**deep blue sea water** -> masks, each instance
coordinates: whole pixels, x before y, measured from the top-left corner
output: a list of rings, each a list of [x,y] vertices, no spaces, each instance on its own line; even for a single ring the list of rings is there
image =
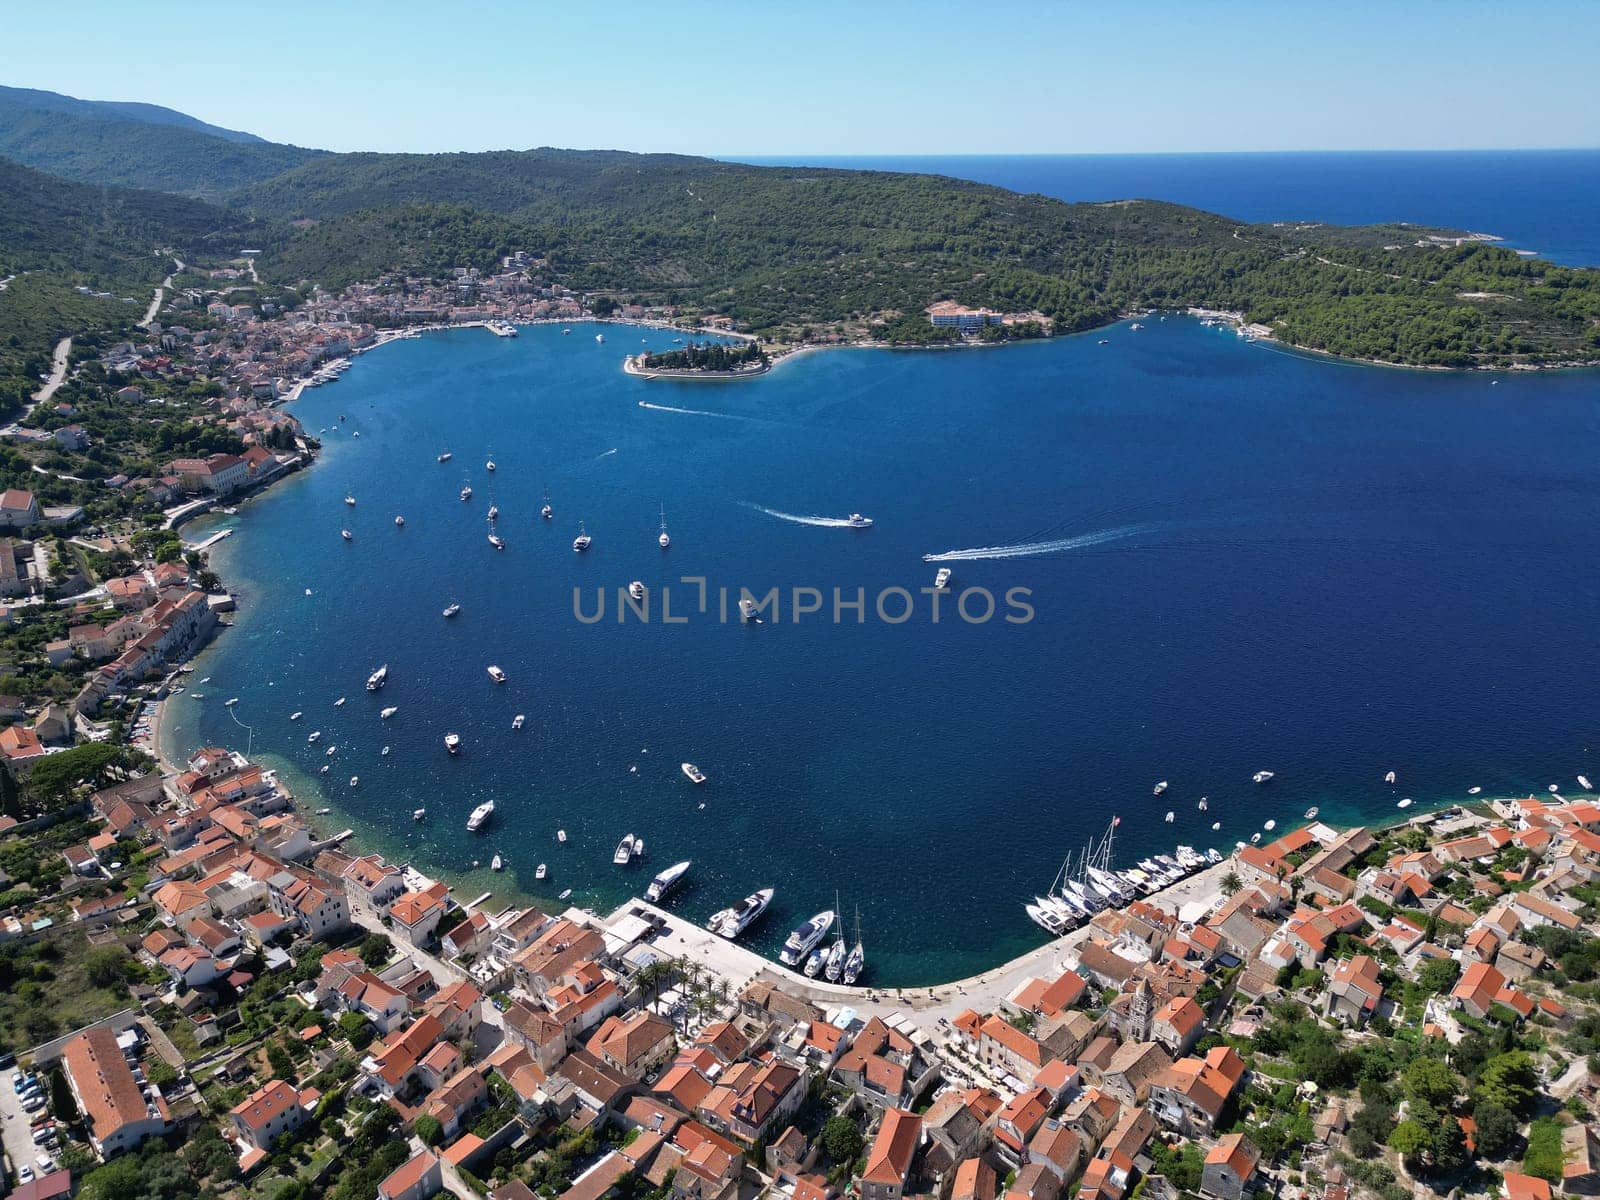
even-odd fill
[[[1595,220],[1600,193],[1600,149],[1553,151],[1378,152],[989,156],[844,156],[801,158],[754,158],[743,161],[936,173],[1074,201],[1150,198],[1186,204],[1250,221],[1311,219],[1346,224],[1406,221],[1498,234],[1510,248],[1535,250],[1540,257],[1569,265],[1600,265],[1600,221]]]
[[[975,352],[826,351],[801,356],[751,384],[641,382],[619,372],[621,354],[670,337],[657,331],[527,328],[513,341],[466,329],[388,345],[294,406],[309,429],[329,428],[323,462],[247,505],[215,559],[242,595],[239,619],[200,663],[207,700],[174,702],[173,743],[247,742],[314,798],[316,782],[370,845],[445,872],[467,897],[492,886],[604,905],[638,892],[653,869],[691,857],[694,883],[675,902],[697,919],[765,884],[778,898],[754,942],[771,952],[791,925],[840,897],[860,918],[878,982],[926,983],[986,968],[1040,940],[1020,909],[1070,851],[1118,815],[1127,858],[1185,842],[1222,847],[1317,804],[1334,821],[1393,816],[1395,802],[1531,789],[1600,771],[1597,713],[1600,376],[1590,373],[1462,375],[1345,365],[1244,341],[1178,317],[1068,339]],[[692,613],[687,625],[615,623],[614,591],[636,578],[690,610],[689,575],[733,588],[921,589],[935,572],[924,553],[1073,542],[1045,555],[952,560],[956,590],[1031,588],[1030,624],[927,622],[924,594],[912,621],[742,625]],[[614,590],[607,621],[585,626],[573,617],[573,588]],[[795,522],[764,511],[838,518],[858,509],[877,520],[867,532]],[[624,873],[609,858],[628,831],[647,838],[648,864]],[[499,806],[489,833],[466,834],[465,814],[486,796]],[[484,511],[498,501],[504,554],[487,545]],[[361,682],[383,661],[394,680],[376,697]],[[470,870],[497,850],[510,862],[506,876]],[[662,503],[675,541],[664,555],[655,544]],[[595,541],[587,556],[569,548],[581,518]],[[687,758],[711,777],[697,790],[678,771]],[[453,760],[440,741],[453,728],[467,744]],[[536,513],[546,486],[558,515],[547,524]]]

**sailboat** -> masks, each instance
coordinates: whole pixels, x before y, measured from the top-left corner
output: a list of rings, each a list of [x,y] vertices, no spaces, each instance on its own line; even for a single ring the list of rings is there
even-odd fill
[[[847,985],[854,985],[864,971],[866,963],[863,943],[861,938],[859,916],[859,908],[856,912],[856,940],[846,959],[842,972],[842,982]]]
[[[544,495],[544,501],[541,510],[542,519],[549,520],[553,518],[553,509],[550,500],[548,489],[546,489]]]
[[[827,952],[823,967],[824,977],[831,982],[838,982],[842,975],[848,954],[843,931],[842,908],[836,891],[836,908],[841,914],[841,919],[836,927],[835,939]]]
[[[660,516],[660,532],[658,538],[658,543],[662,549],[668,548],[672,542],[666,526],[664,511],[664,505],[662,505]]]

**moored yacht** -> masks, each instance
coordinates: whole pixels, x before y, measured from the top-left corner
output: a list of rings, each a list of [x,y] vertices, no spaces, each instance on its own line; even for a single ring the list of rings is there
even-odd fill
[[[421,822],[426,816],[426,808],[418,808],[413,810],[412,816],[413,822]]]
[[[486,513],[487,520],[494,521],[498,518],[500,511],[497,504],[492,503]]]
[[[1391,770],[1384,775],[1384,782],[1387,784],[1395,784],[1397,777],[1395,771]]]
[[[381,719],[390,719],[398,710],[398,706],[388,706],[381,710],[379,715]]]
[[[553,518],[553,510],[547,488],[544,495],[544,501],[540,511],[542,519],[549,520]]]
[[[466,826],[468,831],[476,831],[482,828],[493,815],[495,808],[494,800],[488,800],[474,808],[467,821]]]
[[[502,538],[491,532],[487,537],[489,544],[498,551],[503,551],[505,544]]]
[[[721,911],[712,918],[712,923],[708,926],[714,932],[730,940],[736,939],[762,915],[770,904],[774,893],[773,889],[768,888],[752,893],[737,905]]]
[[[519,713],[514,716],[512,724],[512,730],[519,730],[523,728],[525,721],[525,714]]]
[[[635,601],[644,601],[646,592],[645,587],[642,582],[638,580],[634,580],[629,584],[628,591],[630,597]]]
[[[634,856],[637,842],[636,836],[630,833],[625,835],[618,845],[614,853],[613,860],[615,865],[628,865]]]
[[[1576,780],[1582,789],[1586,791],[1590,791],[1594,790],[1590,781],[1586,775],[1580,774],[1576,776]]]
[[[667,868],[655,876],[645,891],[645,899],[652,903],[657,903],[681,881],[691,867],[691,860],[685,860]]]
[[[1158,796],[1165,792],[1168,788],[1168,782],[1164,780],[1157,783],[1154,787],[1153,794]]]
[[[590,546],[592,539],[587,533],[583,522],[580,521],[580,533],[574,540],[572,545],[574,552],[582,552],[587,550]]]
[[[779,960],[784,966],[795,967],[801,965],[811,949],[816,946],[833,926],[837,915],[832,909],[818,913],[792,930],[780,951]]]
[[[657,539],[659,546],[663,549],[667,549],[671,543],[671,539],[667,530],[663,505],[661,509],[660,520],[660,531]]]
[[[460,491],[459,496],[462,501],[469,501],[473,493],[470,485],[464,485]]]
[[[446,450],[437,455],[437,462],[442,464],[448,462],[452,459],[453,455],[450,451]]]
[[[365,686],[367,691],[374,692],[380,690],[386,685],[388,674],[388,666],[384,663],[367,678]]]
[[[442,615],[446,618],[450,618],[458,614],[461,608],[460,604],[456,602],[452,602],[443,610]]]
[[[487,672],[491,679],[498,684],[506,683],[507,675],[501,668],[496,665],[491,665],[487,667]]]
[[[461,746],[461,739],[459,734],[452,732],[445,734],[444,744],[448,752],[453,755],[458,754]]]
[[[597,333],[595,336],[595,341],[599,344],[603,344],[605,340],[603,333]]]
[[[1274,772],[1267,770],[1263,770],[1256,772],[1252,777],[1254,783],[1261,784],[1269,781],[1276,776]]]
[[[707,778],[704,772],[693,763],[689,762],[684,762],[680,764],[683,774],[694,784],[703,784]]]
[[[859,917],[859,911],[856,913],[856,940],[845,961],[842,972],[842,982],[847,985],[854,985],[863,972],[866,966],[864,947],[861,937]]]
[[[353,540],[353,534],[347,529],[341,529],[341,538],[347,542]]]
[[[347,494],[344,498],[344,503],[348,506],[353,506],[356,504],[356,500],[352,494]]]

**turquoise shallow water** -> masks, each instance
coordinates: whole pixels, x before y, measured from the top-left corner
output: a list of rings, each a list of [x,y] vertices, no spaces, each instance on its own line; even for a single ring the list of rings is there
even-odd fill
[[[1069,339],[977,352],[830,351],[805,355],[740,385],[635,380],[619,372],[621,355],[671,335],[613,326],[600,346],[591,326],[527,328],[513,341],[466,329],[389,345],[295,406],[310,429],[329,428],[323,462],[248,505],[215,558],[241,595],[241,616],[200,664],[208,700],[173,704],[173,743],[247,740],[220,700],[234,695],[255,747],[302,786],[316,782],[374,846],[444,872],[469,895],[493,884],[535,892],[534,866],[551,865],[544,891],[602,905],[641,890],[652,869],[692,857],[694,882],[674,902],[697,919],[763,885],[778,893],[754,944],[772,952],[792,924],[835,901],[859,912],[877,982],[913,985],[981,970],[1039,941],[1020,904],[1048,884],[1062,856],[1121,814],[1120,843],[1131,858],[1181,842],[1227,847],[1271,818],[1287,823],[1315,803],[1332,820],[1382,819],[1402,794],[1424,802],[1600,775],[1594,724],[1600,590],[1594,571],[1600,376],[1578,373],[1492,377],[1366,368],[1295,355],[1176,318]],[[864,589],[868,618],[741,625],[691,613],[687,624],[615,622],[615,590],[638,578],[684,614],[697,594],[685,575],[730,588]],[[956,590],[1031,588],[1031,623],[927,621],[928,554],[953,550]],[[875,619],[870,597],[896,585],[913,593],[917,615],[897,626]],[[589,626],[573,617],[573,588],[612,588],[607,620]],[[622,872],[609,858],[623,832],[646,837],[648,864]],[[498,809],[489,833],[466,834],[466,812],[491,796]],[[858,511],[876,520],[865,532],[799,521]],[[507,550],[490,549],[483,512],[494,501]],[[393,682],[371,697],[361,681],[385,661]],[[504,877],[470,870],[498,850],[511,865]],[[655,544],[662,503],[675,541],[666,555]],[[569,548],[581,518],[595,542],[586,556]],[[687,758],[711,776],[698,790],[677,769]],[[440,740],[454,728],[467,748],[452,760]],[[536,512],[547,486],[558,516],[547,525]]]

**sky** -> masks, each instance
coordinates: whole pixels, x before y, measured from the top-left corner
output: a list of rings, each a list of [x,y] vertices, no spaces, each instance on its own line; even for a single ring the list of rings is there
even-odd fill
[[[1032,0],[1028,3],[770,2],[449,3],[273,0],[272,4],[0,0],[6,52],[0,82],[90,98],[154,102],[278,141],[338,150],[433,151],[565,146],[737,156],[1592,147],[1600,145],[1599,2],[1566,0],[1514,5],[1463,0],[1303,3]]]

